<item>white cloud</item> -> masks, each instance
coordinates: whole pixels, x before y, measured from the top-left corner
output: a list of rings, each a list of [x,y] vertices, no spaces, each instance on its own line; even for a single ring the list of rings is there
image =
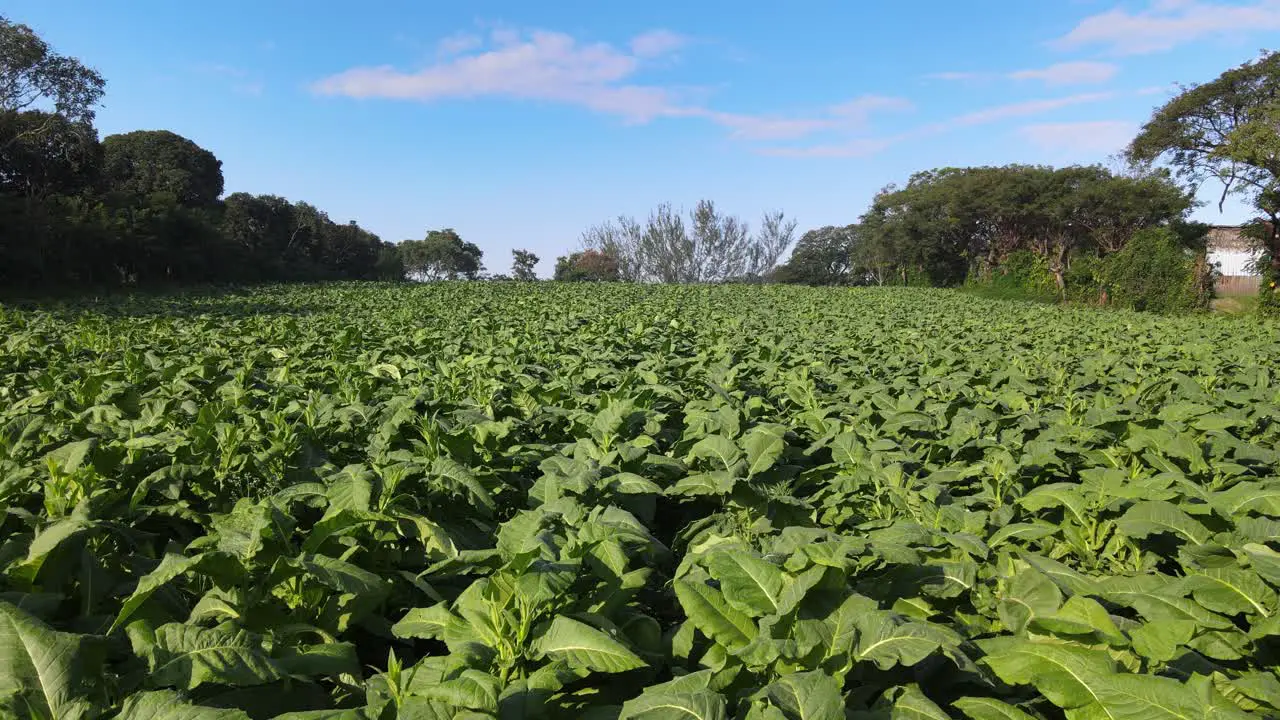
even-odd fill
[[[870,156],[887,149],[900,138],[860,138],[851,141],[802,147],[769,147],[758,150],[758,154],[777,157],[818,158],[849,158]]]
[[[565,103],[642,122],[666,115],[678,114],[679,108],[672,92],[661,87],[627,82],[641,67],[643,58],[605,43],[580,43],[564,33],[539,31],[523,34],[507,28],[491,32],[488,50],[446,59],[415,71],[403,71],[389,66],[357,67],[319,81],[312,86],[315,93],[360,98],[380,98],[427,101],[454,98],[504,97]],[[641,45],[647,51],[653,51],[658,45],[648,33]]]
[[[1080,94],[1056,98],[1026,101],[995,106],[957,116],[936,125],[943,129],[984,124],[1005,119],[1034,115],[1069,106],[1094,102],[1113,98],[1116,93],[1108,92]]]
[[[1005,104],[966,113],[938,122],[925,125],[890,136],[858,138],[844,142],[796,147],[772,147],[759,149],[760,154],[791,157],[858,157],[876,153],[903,141],[941,134],[960,128],[992,123],[1007,119],[1037,115],[1065,107],[1101,101],[1115,97],[1115,92],[1099,92]],[[1059,123],[1059,128],[1067,126]]]
[[[1039,80],[1050,86],[1081,84],[1097,84],[1106,82],[1114,77],[1119,69],[1116,65],[1103,62],[1079,61],[1059,63],[1042,69],[1029,69],[1010,73],[1008,77],[1015,80]]]
[[[326,95],[428,101],[465,98],[496,97],[557,102],[617,116],[631,122],[645,122],[657,118],[700,118],[728,129],[732,137],[743,140],[795,139],[826,130],[849,131],[863,126],[874,112],[909,109],[911,105],[906,99],[868,95],[832,106],[811,117],[782,117],[724,112],[711,109],[668,87],[635,83],[632,78],[650,62],[668,57],[688,42],[684,36],[667,30],[654,30],[633,37],[625,50],[607,43],[582,43],[567,34],[544,31],[522,33],[509,27],[492,30],[487,43],[468,35],[449,36],[437,48],[445,57],[417,71],[403,71],[389,66],[357,67],[314,83],[313,92]]]
[[[630,43],[631,52],[639,57],[648,58],[666,55],[679,49],[687,44],[687,38],[672,31],[660,29],[643,33],[633,38]]]
[[[482,37],[473,33],[459,32],[443,38],[437,44],[437,52],[443,56],[457,55],[480,47],[484,41]]]
[[[1168,50],[1182,44],[1215,36],[1239,35],[1280,30],[1280,0],[1258,0],[1242,5],[1233,5],[1195,0],[1154,0],[1145,11],[1131,12],[1118,8],[1086,18],[1068,33],[1052,43],[1057,47],[1067,49],[1085,46],[1101,46],[1113,53],[1123,55],[1143,54]]]
[[[222,63],[202,63],[196,66],[196,71],[202,74],[218,78],[221,82],[225,82],[230,90],[235,93],[255,97],[259,97],[266,91],[266,83],[257,77],[255,73],[243,68]]]
[[[830,106],[811,117],[779,117],[730,113],[705,110],[690,111],[689,114],[704,117],[731,130],[732,138],[747,140],[780,140],[801,138],[818,132],[833,131],[849,132],[861,129],[870,121],[872,115],[879,112],[912,110],[914,105],[904,98],[874,95],[866,95]]]
[[[1042,149],[1057,153],[1074,155],[1083,154],[1105,155],[1121,149],[1132,139],[1137,129],[1134,123],[1126,121],[1089,121],[1069,123],[1045,123],[1029,125],[1019,128],[1018,132],[1023,138]]]
[[[925,76],[926,79],[931,79],[949,81],[968,81],[982,79],[990,76],[990,73],[984,73],[965,71],[946,71],[942,72],[932,73]]]

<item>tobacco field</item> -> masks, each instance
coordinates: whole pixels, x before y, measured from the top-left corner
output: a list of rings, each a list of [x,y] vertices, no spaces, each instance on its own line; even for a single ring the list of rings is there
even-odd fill
[[[1154,316],[1005,302],[934,290],[644,286],[540,283],[280,285],[233,293],[0,305],[0,718],[163,720],[545,718],[680,720],[1280,718],[1280,325],[1249,318]]]

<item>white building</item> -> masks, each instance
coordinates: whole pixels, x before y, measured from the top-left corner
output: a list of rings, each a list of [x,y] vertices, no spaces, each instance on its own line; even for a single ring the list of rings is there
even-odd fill
[[[1255,264],[1261,253],[1255,244],[1241,235],[1241,228],[1237,226],[1215,226],[1208,232],[1207,259],[1210,264],[1216,266],[1220,275],[1216,289],[1221,294],[1243,294],[1256,292],[1260,279]]]

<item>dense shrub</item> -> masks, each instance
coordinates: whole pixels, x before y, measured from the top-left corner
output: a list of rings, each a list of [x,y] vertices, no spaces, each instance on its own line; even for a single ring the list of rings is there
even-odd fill
[[[1137,232],[1123,249],[1106,259],[1102,275],[1109,302],[1118,306],[1161,313],[1186,312],[1206,307],[1209,297],[1203,288],[1202,273],[1197,268],[1196,258],[1183,248],[1174,232],[1165,228],[1154,228]]]
[[[1020,250],[1009,254],[1005,261],[993,269],[985,279],[971,279],[965,287],[972,292],[988,297],[1054,302],[1058,297],[1053,278],[1046,263],[1041,257],[1030,251]]]
[[[1105,260],[1093,252],[1076,254],[1072,259],[1070,265],[1064,274],[1065,290],[1066,299],[1071,302],[1086,304],[1104,304],[1108,301],[1104,291],[1104,271],[1107,265]]]

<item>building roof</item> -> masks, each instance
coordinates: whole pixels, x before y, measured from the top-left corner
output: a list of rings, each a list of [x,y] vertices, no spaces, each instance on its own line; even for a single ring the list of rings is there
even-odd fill
[[[1242,235],[1242,228],[1238,226],[1213,226],[1207,233],[1207,246],[1210,251],[1251,251],[1255,246],[1254,241]]]

